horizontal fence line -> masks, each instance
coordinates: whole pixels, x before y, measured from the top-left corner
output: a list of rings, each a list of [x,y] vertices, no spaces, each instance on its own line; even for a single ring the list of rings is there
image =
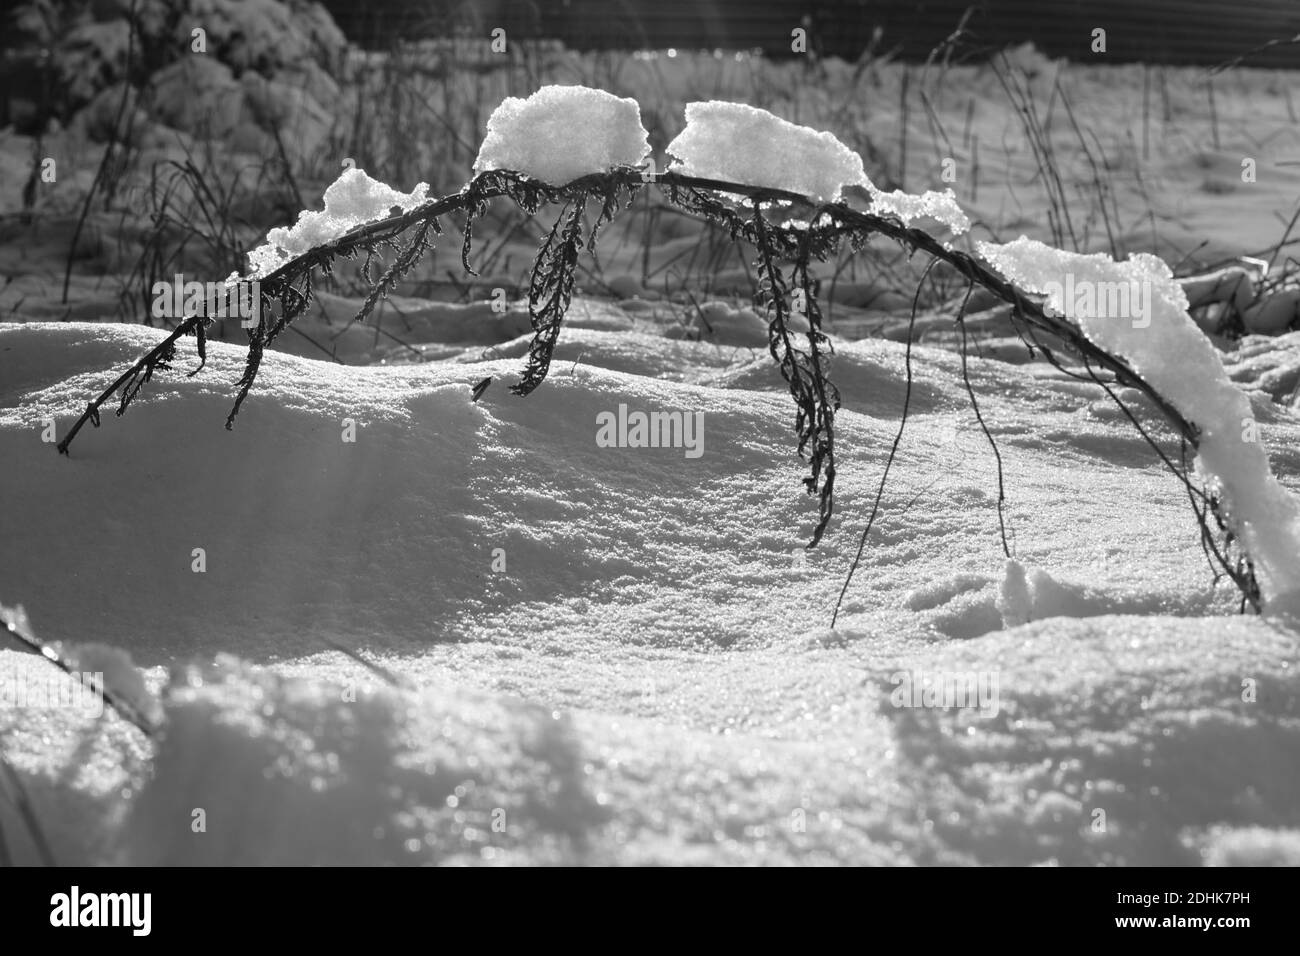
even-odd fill
[[[571,0],[566,5],[522,3],[517,0],[477,0],[451,15],[438,14],[448,5],[424,0],[326,0],[326,5],[350,39],[372,48],[385,48],[400,39],[451,35],[455,31],[485,37],[498,26],[514,37],[553,37],[576,49],[686,48],[760,49],[772,56],[789,55],[791,30],[801,25],[805,11],[816,11],[809,28],[809,44],[823,53],[855,60],[868,45],[877,26],[883,31],[876,52],[893,51],[906,60],[922,60],[955,29],[968,7],[974,9],[967,23],[969,35],[953,54],[958,58],[1031,40],[1049,56],[1116,62],[1140,60],[1158,63],[1211,66],[1235,58],[1267,42],[1300,35],[1300,0],[958,0],[930,0],[920,9],[916,0],[843,0],[806,4],[777,0]],[[1251,57],[1249,66],[1300,69],[1300,46],[1278,46]],[[1091,53],[1091,31],[1106,28],[1108,51],[1104,58]]]

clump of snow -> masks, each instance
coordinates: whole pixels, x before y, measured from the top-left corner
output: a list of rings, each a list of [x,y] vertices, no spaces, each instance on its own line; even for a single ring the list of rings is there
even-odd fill
[[[1026,566],[1014,558],[1006,560],[1004,577],[993,604],[1001,617],[1004,630],[1034,621],[1057,617],[1087,617],[1122,609],[1131,613],[1153,612],[1157,609],[1153,601],[1131,600],[1120,602],[1086,586],[1059,582],[1041,568]]]
[[[473,167],[475,174],[494,169],[513,170],[553,185],[564,185],[587,174],[600,173],[616,166],[637,166],[644,162],[650,151],[647,133],[641,122],[639,105],[634,99],[618,97],[602,90],[581,86],[546,85],[525,99],[508,97],[492,112],[487,124],[487,132]]]
[[[746,185],[782,189],[826,202],[839,200],[843,186],[854,185],[873,188],[863,168],[861,157],[831,134],[791,123],[761,109],[737,103],[713,101],[688,103],[685,110],[686,128],[665,148],[676,160],[668,170],[705,178],[725,180]]]
[[[1032,599],[1024,568],[1019,562],[1013,559],[1008,559],[1004,579],[999,590],[995,605],[1002,617],[1004,628],[1016,627],[1029,622],[1032,618]]]
[[[960,207],[952,190],[948,188],[942,192],[930,190],[920,195],[916,195],[897,190],[887,194],[869,186],[873,199],[870,211],[876,215],[894,215],[908,227],[916,219],[928,217],[942,223],[956,236],[968,231],[970,225],[969,218]]]
[[[420,183],[409,193],[402,193],[383,183],[372,178],[359,168],[347,169],[325,190],[323,211],[303,211],[293,227],[279,227],[269,231],[266,243],[249,252],[249,273],[245,278],[254,279],[269,274],[292,258],[339,238],[361,225],[386,218],[395,207],[405,212],[427,201],[428,184]]]
[[[1002,274],[1026,291],[1047,295],[1047,308],[1072,317],[1089,340],[1124,360],[1202,431],[1196,466],[1217,486],[1253,562],[1266,598],[1282,597],[1300,590],[1300,503],[1274,478],[1247,395],[1232,383],[1215,348],[1187,313],[1188,299],[1166,263],[1154,255],[1136,254],[1119,263],[1103,253],[1086,255],[1059,250],[1023,236],[1008,244],[977,243],[978,251]],[[1112,308],[1127,301],[1127,308]]]

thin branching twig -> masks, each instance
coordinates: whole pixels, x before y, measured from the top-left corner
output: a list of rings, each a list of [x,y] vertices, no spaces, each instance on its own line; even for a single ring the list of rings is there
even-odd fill
[[[960,330],[962,376],[975,417],[993,453],[996,464],[998,491],[997,511],[999,526],[1000,538],[1004,554],[1008,559],[1012,556],[1007,539],[1004,510],[1006,498],[1002,458],[996,442],[991,433],[982,415],[977,397],[970,379],[968,365],[968,333],[965,321],[966,310],[975,284],[970,282],[956,318],[956,322]]]
[[[1104,369],[1116,384],[1143,394],[1190,447],[1199,447],[1200,430],[1123,359],[1095,345],[1067,318],[1046,313],[1041,305],[981,260],[897,219],[860,210],[844,202],[820,205],[797,193],[669,172],[653,179],[672,204],[721,227],[734,239],[752,243],[759,249],[760,290],[770,311],[770,349],[798,407],[796,427],[801,455],[807,451],[811,466],[806,488],[820,492],[819,517],[812,543],[819,541],[832,515],[834,471],[833,416],[839,400],[823,365],[822,348],[830,349],[820,324],[809,263],[826,260],[846,237],[860,251],[870,235],[883,235],[910,252],[920,251],[947,264],[971,286],[980,285],[1011,305],[1015,328],[1033,354],[1035,347],[1054,365],[1065,370],[1041,339],[1049,338],[1074,355],[1091,376]],[[308,306],[314,272],[329,274],[334,260],[391,245],[410,228],[420,230],[379,284],[382,296],[427,248],[426,240],[438,217],[459,211],[467,216],[462,257],[469,271],[473,222],[484,214],[490,200],[507,195],[527,216],[550,204],[563,209],[534,263],[529,302],[535,334],[522,380],[513,390],[525,395],[545,380],[571,291],[580,246],[593,253],[598,228],[618,211],[623,193],[632,194],[645,183],[640,169],[621,167],[556,187],[507,170],[483,172],[461,191],[365,225],[294,258],[260,278],[264,302],[258,326],[250,332],[248,358],[227,428],[255,383],[265,348]],[[90,404],[57,447],[64,453],[84,423],[98,424],[100,408],[120,392],[120,416],[157,371],[169,369],[178,339],[187,334],[201,335],[210,319],[191,315]],[[1259,607],[1259,591],[1249,561],[1233,561],[1226,552],[1215,552],[1222,566],[1252,606]],[[791,281],[806,304],[808,351],[798,348],[789,332]],[[1211,517],[1224,534],[1230,525],[1217,499],[1208,498],[1197,517],[1206,535]],[[601,200],[601,211],[582,241],[586,204],[592,197]],[[1171,471],[1190,488],[1192,480],[1137,426]],[[1006,552],[1000,455],[994,447],[999,466],[999,520]],[[1104,385],[1136,426],[1138,421],[1108,386]],[[1051,149],[1037,117],[1029,120]],[[804,222],[793,221],[796,209],[809,211]],[[785,280],[783,268],[793,262],[792,281]],[[1064,193],[1054,181],[1049,187],[1060,198]],[[279,315],[267,320],[278,302]],[[879,494],[867,531],[879,507]]]
[[[890,471],[896,458],[909,415],[913,382],[911,358],[913,337],[921,289],[928,274],[936,260],[932,259],[918,283],[911,310],[905,348],[905,395],[898,428],[883,470],[869,517],[860,536],[856,553],[842,587],[832,615],[831,627],[834,628],[846,594],[862,558],[867,540],[879,512]]]

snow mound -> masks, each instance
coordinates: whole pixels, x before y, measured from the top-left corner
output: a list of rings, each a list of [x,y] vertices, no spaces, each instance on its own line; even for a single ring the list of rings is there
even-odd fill
[[[1022,565],[1014,560],[1008,560],[1004,579],[1000,588],[996,604],[997,609],[1002,616],[1004,628],[1014,628],[1027,623],[1032,619],[1033,601],[1025,571]]]
[[[279,227],[269,231],[266,243],[249,252],[249,274],[244,278],[255,279],[269,274],[292,258],[339,238],[361,225],[385,218],[396,208],[407,211],[427,201],[428,184],[420,183],[409,193],[402,193],[372,178],[359,168],[346,169],[324,192],[324,211],[302,211],[294,227]]]
[[[668,170],[705,178],[725,180],[745,185],[783,189],[825,202],[837,201],[845,185],[871,186],[860,157],[830,133],[793,124],[761,109],[737,103],[711,101],[686,104],[686,127],[665,149],[676,160]]]
[[[1219,486],[1229,514],[1237,524],[1268,600],[1300,591],[1300,503],[1275,479],[1257,429],[1249,398],[1231,381],[1218,352],[1188,314],[1188,298],[1166,263],[1154,255],[1136,254],[1119,263],[1103,253],[1085,255],[1056,249],[1024,236],[1008,244],[977,243],[977,250],[1002,274],[1026,291],[1047,295],[1046,307],[1073,319],[1091,342],[1124,359],[1203,433],[1196,464],[1203,475]]]
[[[618,97],[605,91],[581,86],[545,85],[525,99],[508,97],[499,104],[488,119],[487,132],[473,167],[475,174],[494,169],[513,170],[558,187],[586,175],[603,172],[615,166],[636,166],[642,164],[650,152],[647,133],[641,123],[639,107],[635,99]]]
[[[1004,628],[1013,628],[1032,621],[1058,617],[1087,617],[1117,611],[1152,613],[1157,609],[1153,600],[1121,602],[1079,584],[1059,582],[1041,568],[1027,568],[1016,559],[1007,559],[1003,580],[998,589],[995,606],[1002,618]]]
[[[906,595],[905,602],[909,609],[919,611],[936,607],[949,601],[960,594],[985,587],[990,580],[987,576],[968,573],[961,573],[936,581],[932,581],[915,588]]]
[[[765,348],[768,343],[768,321],[750,307],[733,308],[725,302],[711,301],[700,305],[693,313],[688,315],[688,323],[678,326],[672,326],[665,330],[665,336],[671,338],[684,338],[709,342],[721,345],[754,348]],[[788,326],[795,331],[808,331],[807,319],[792,313],[788,318]]]

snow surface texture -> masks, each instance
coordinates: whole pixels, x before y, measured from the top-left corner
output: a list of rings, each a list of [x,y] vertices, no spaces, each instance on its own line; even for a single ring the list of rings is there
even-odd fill
[[[279,227],[269,231],[266,243],[249,253],[249,274],[243,278],[253,280],[269,274],[291,259],[343,236],[360,225],[386,218],[394,208],[407,211],[427,201],[428,184],[420,183],[409,193],[402,193],[383,183],[373,179],[358,167],[346,170],[324,191],[324,211],[302,211],[294,227]]]
[[[588,174],[604,172],[615,166],[639,166],[650,154],[648,135],[641,123],[638,102],[589,87],[548,85],[542,87],[525,99],[508,97],[492,112],[487,125],[487,133],[473,167],[475,174],[494,169],[513,170],[559,187]]]
[[[1196,462],[1202,473],[1221,487],[1223,500],[1255,565],[1265,599],[1281,610],[1300,612],[1300,501],[1274,478],[1247,395],[1230,380],[1219,353],[1188,314],[1187,296],[1167,265],[1156,256],[1138,253],[1119,264],[1104,253],[1085,255],[1060,250],[1023,236],[1003,246],[979,241],[976,249],[999,271],[1023,290],[1047,295],[1049,308],[1072,317],[1092,342],[1125,360],[1203,433]],[[1104,315],[1099,303],[1104,289],[1125,286],[1133,298],[1126,315]],[[1093,293],[1094,307],[1079,309],[1080,296],[1068,302],[1069,289]]]
[[[723,180],[747,185],[787,190],[821,202],[837,202],[845,185],[871,186],[860,157],[831,134],[796,125],[759,108],[735,103],[713,101],[688,103],[685,109],[686,127],[665,149],[675,160],[668,170],[694,176]]]
[[[555,375],[527,401],[507,394],[519,361],[467,349],[455,362],[352,368],[271,352],[233,433],[221,428],[246,350],[212,341],[204,372],[159,374],[126,416],[82,432],[67,459],[40,440],[47,417],[63,431],[91,395],[163,334],[137,325],[54,323],[0,326],[0,600],[24,603],[44,640],[97,641],[127,650],[166,713],[166,733],[156,745],[115,716],[0,707],[0,739],[32,798],[59,862],[214,863],[1299,863],[1300,669],[1294,633],[1234,613],[1232,589],[1212,590],[1185,494],[1097,388],[1044,367],[970,358],[970,378],[1005,459],[1007,505],[1020,571],[1005,566],[998,543],[995,466],[968,403],[958,354],[914,344],[911,416],[878,524],[836,632],[825,628],[893,436],[907,383],[901,342],[838,343],[841,523],[814,553],[801,548],[812,514],[788,438],[788,390],[765,353],[737,363],[729,351],[636,329],[570,328],[557,346]],[[679,449],[597,448],[596,416],[623,403],[636,410],[691,409],[705,414],[705,455],[687,462]],[[996,674],[997,711],[893,705],[898,674]],[[1282,414],[1272,423],[1287,481],[1300,477],[1299,425]],[[0,823],[18,861],[36,858],[10,802],[0,798]],[[342,642],[396,674],[395,687],[324,643]],[[0,647],[0,684],[42,660]],[[470,386],[489,374],[497,380],[474,404]],[[1135,404],[1145,424],[1167,439],[1157,415]],[[207,833],[192,831],[194,807],[206,809]],[[357,421],[356,442],[341,441],[344,417]],[[206,572],[192,570],[194,547],[206,548]]]

